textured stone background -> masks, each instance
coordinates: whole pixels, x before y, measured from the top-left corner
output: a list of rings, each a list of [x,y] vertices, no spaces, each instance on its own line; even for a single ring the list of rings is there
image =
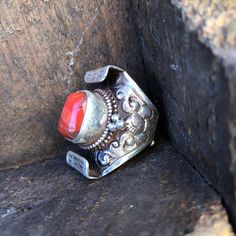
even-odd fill
[[[234,184],[236,177],[236,6],[235,0],[159,0],[97,1],[75,0],[7,1],[0,1],[0,118],[1,139],[0,144],[0,169],[7,169],[42,159],[57,157],[64,157],[68,144],[57,132],[58,117],[66,95],[72,91],[86,86],[83,81],[84,72],[108,64],[114,64],[127,70],[144,89],[161,111],[160,131],[157,136],[164,136],[173,149],[166,144],[160,150],[154,149],[153,158],[164,157],[164,162],[145,160],[137,167],[144,182],[128,181],[131,185],[141,184],[144,188],[137,188],[125,195],[126,180],[131,176],[132,168],[124,172],[124,179],[107,177],[106,183],[109,189],[117,190],[113,185],[119,185],[122,191],[115,209],[121,209],[122,198],[126,199],[142,190],[143,201],[137,198],[135,203],[140,204],[137,213],[140,218],[129,215],[137,223],[143,222],[141,211],[150,220],[146,227],[157,225],[161,219],[153,216],[152,208],[166,219],[174,212],[173,218],[168,221],[163,220],[156,232],[161,233],[166,232],[166,223],[175,225],[179,222],[178,235],[187,234],[195,228],[192,235],[201,235],[214,229],[221,235],[232,235],[224,208],[225,207],[232,223],[235,213]],[[81,199],[81,204],[85,204],[82,210],[88,217],[85,222],[94,222],[90,219],[99,219],[101,223],[110,218],[109,214],[103,215],[110,206],[103,202],[118,200],[111,190],[109,197],[96,199],[96,191],[90,192],[90,186],[101,187],[97,181],[87,185],[81,178],[78,184],[69,172],[60,171],[64,162],[57,158],[53,160],[43,161],[15,170],[1,171],[1,185],[4,192],[0,194],[0,199],[4,204],[0,210],[4,220],[0,227],[7,233],[25,229],[23,222],[26,222],[28,233],[39,233],[30,219],[35,219],[39,229],[51,217],[56,220],[54,230],[65,232],[60,226],[61,215],[57,218],[57,204],[69,209],[64,216],[69,226],[76,227],[77,221],[70,220],[75,208],[80,187],[90,194],[88,202]],[[165,171],[172,174],[165,181],[170,182],[170,192],[165,192],[165,188],[158,189],[160,178]],[[130,226],[121,220],[125,209],[121,210],[120,217],[112,219],[119,221],[123,228],[110,228],[113,233],[125,231]],[[94,210],[92,218],[86,208],[91,203]],[[60,202],[61,195],[71,193],[70,197]],[[168,209],[161,208],[162,195]],[[173,235],[176,228],[171,228],[165,235]],[[47,193],[44,198],[36,195],[41,191]],[[19,190],[22,181],[30,184]],[[44,182],[51,177],[53,181],[44,186]],[[145,200],[149,199],[150,208],[146,209]],[[59,178],[55,193],[52,187]],[[43,232],[55,233],[46,227]],[[160,166],[167,169],[155,172]],[[85,223],[82,227],[90,227],[90,223]],[[179,176],[186,172],[182,181]],[[100,203],[102,209],[95,210]],[[222,217],[221,223],[214,224]],[[148,174],[145,180],[148,169],[153,171]],[[52,214],[47,213],[47,209],[52,210]],[[109,232],[104,230],[105,224],[100,232]],[[193,173],[194,178],[187,182]],[[204,193],[199,201],[198,195]],[[180,209],[178,202],[184,204]],[[72,185],[67,185],[69,178]],[[40,214],[48,216],[40,218]],[[35,186],[30,185],[31,179]]]
[[[170,140],[179,152],[185,155],[206,179],[211,184],[221,193],[226,204],[233,206],[233,189],[232,172],[235,176],[236,142],[235,130],[236,124],[235,107],[236,96],[236,1],[165,1],[150,0],[146,1],[138,1],[132,0],[132,7],[135,20],[141,40],[142,50],[147,71],[154,74],[154,79],[152,83],[153,92],[163,105],[163,113],[166,117],[166,123],[169,133]]]
[[[78,235],[82,236],[93,235],[136,235],[140,236],[147,235],[176,236],[234,236],[225,210],[222,206],[220,196],[205,181],[183,156],[176,153],[175,149],[167,144],[163,144],[145,151],[125,165],[106,177],[96,181],[87,180],[77,172],[65,165],[63,158],[56,158],[21,167],[22,168],[0,172],[0,178],[4,181],[0,182],[1,195],[0,214],[0,231],[2,236],[29,235]]]
[[[4,168],[30,162],[65,152],[65,141],[57,134],[57,127],[58,117],[66,95],[70,92],[85,86],[83,81],[84,73],[89,70],[109,64],[115,64],[126,69],[133,75],[137,77],[143,73],[142,60],[134,27],[125,1],[89,1],[84,0],[60,1],[21,1],[0,1],[0,80],[1,84],[0,89],[1,102],[0,107],[0,115],[1,119],[0,126],[1,133],[0,148],[0,168]]]

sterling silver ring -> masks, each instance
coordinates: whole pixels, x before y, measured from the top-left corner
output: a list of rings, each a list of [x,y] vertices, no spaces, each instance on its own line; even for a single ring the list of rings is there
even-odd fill
[[[136,155],[148,146],[153,144],[155,131],[159,115],[157,110],[153,104],[131,77],[122,69],[112,65],[110,65],[85,73],[85,83],[96,84],[99,88],[92,91],[84,90],[80,90],[70,94],[67,98],[62,111],[59,122],[58,129],[61,134],[73,143],[77,144],[80,148],[88,151],[86,157],[72,151],[67,152],[66,159],[67,163],[89,179],[96,179],[106,175]]]

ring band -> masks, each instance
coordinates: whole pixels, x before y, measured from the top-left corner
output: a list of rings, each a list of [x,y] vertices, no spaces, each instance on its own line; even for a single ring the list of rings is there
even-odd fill
[[[85,90],[81,90],[71,94],[67,98],[62,111],[58,127],[60,133],[72,142],[78,144],[80,148],[88,151],[86,157],[71,151],[67,152],[66,159],[67,163],[89,179],[95,179],[106,175],[130,159],[148,146],[152,144],[159,114],[156,108],[140,88],[127,73],[127,72],[115,66],[110,65],[85,73],[85,83],[96,84],[99,88],[92,91]]]

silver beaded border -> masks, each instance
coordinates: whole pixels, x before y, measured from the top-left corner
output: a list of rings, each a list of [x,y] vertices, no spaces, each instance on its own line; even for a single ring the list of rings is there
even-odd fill
[[[114,132],[110,131],[109,129],[109,125],[111,122],[111,118],[113,114],[117,114],[118,110],[117,108],[118,108],[116,100],[113,94],[108,90],[97,89],[93,91],[99,94],[104,100],[106,104],[107,108],[107,124],[105,129],[100,137],[97,141],[92,144],[88,145],[83,145],[85,146],[80,145],[81,148],[87,150],[100,150],[105,148],[107,144],[111,139]]]

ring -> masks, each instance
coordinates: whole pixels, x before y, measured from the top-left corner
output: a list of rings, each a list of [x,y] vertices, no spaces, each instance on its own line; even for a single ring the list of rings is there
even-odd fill
[[[69,94],[62,110],[58,127],[59,132],[68,140],[78,145],[80,149],[86,150],[86,157],[72,151],[67,151],[66,158],[67,163],[89,179],[96,179],[106,175],[133,157],[154,142],[154,136],[159,114],[156,108],[140,88],[128,74],[127,72],[122,69],[112,65],[110,65],[85,73],[85,82],[91,84],[96,84],[97,88],[92,91],[82,90]]]

